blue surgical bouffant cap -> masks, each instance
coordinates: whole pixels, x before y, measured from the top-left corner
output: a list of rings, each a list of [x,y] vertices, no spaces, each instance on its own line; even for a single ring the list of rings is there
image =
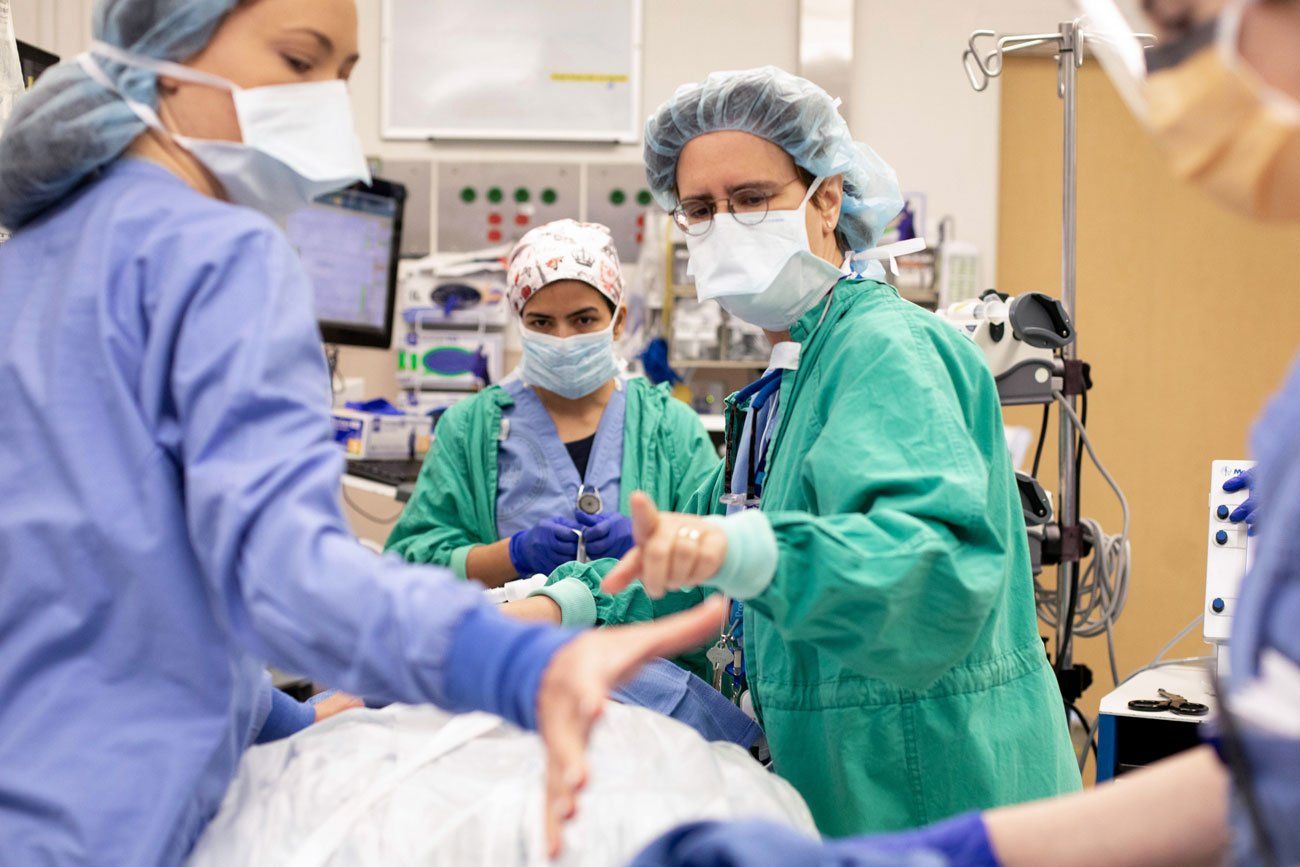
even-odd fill
[[[146,127],[119,97],[91,79],[76,62],[65,62],[46,72],[31,92],[19,98],[17,107],[0,137],[0,224],[15,230],[61,201],[93,172],[116,159]],[[97,0],[93,14],[93,38],[147,57],[184,62],[205,47],[223,19],[242,0]],[[125,95],[152,107],[157,104],[156,73],[96,59],[99,64]]]
[[[684,85],[646,121],[644,157],[649,185],[657,203],[667,211],[677,207],[676,174],[679,156],[687,141],[707,133],[726,130],[743,131],[765,139],[787,151],[797,165],[818,177],[843,176],[844,195],[838,229],[853,250],[860,252],[876,245],[888,223],[901,211],[903,200],[895,171],[867,145],[854,141],[835,100],[816,84],[770,65],[750,70],[712,73],[701,83]]]

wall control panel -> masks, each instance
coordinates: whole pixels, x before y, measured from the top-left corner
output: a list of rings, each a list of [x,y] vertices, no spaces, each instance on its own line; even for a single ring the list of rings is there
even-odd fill
[[[438,168],[437,217],[437,251],[442,252],[469,252],[516,241],[535,226],[563,218],[580,219],[580,164],[439,162]]]
[[[1252,468],[1255,462],[1243,460],[1215,460],[1212,465],[1209,493],[1206,576],[1206,591],[1203,634],[1207,642],[1219,644],[1228,640],[1241,580],[1252,564],[1254,540],[1248,537],[1246,523],[1232,523],[1228,516],[1251,495],[1248,488],[1229,493],[1223,490],[1223,482]]]
[[[645,224],[648,213],[657,209],[649,190],[644,167],[641,163],[601,164],[592,163],[587,165],[587,200],[584,218],[588,221],[605,225],[610,229],[623,265],[637,264],[644,238]]]

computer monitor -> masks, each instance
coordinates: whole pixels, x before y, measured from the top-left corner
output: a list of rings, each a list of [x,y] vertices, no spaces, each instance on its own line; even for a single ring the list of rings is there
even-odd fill
[[[291,215],[286,226],[289,240],[299,254],[313,284],[316,313],[322,336],[325,343],[355,346],[385,348],[391,345],[398,262],[406,194],[404,186],[376,178],[370,186],[358,184],[347,190],[321,197],[312,205]]]
[[[21,73],[24,80],[25,88],[30,89],[42,73],[59,62],[59,57],[22,41],[18,39],[17,44],[20,62]]]

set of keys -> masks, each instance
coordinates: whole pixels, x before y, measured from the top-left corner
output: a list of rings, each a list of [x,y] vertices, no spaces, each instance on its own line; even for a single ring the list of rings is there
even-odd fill
[[[725,677],[729,674],[733,682],[733,700],[738,700],[741,691],[739,687],[744,674],[743,659],[743,649],[735,634],[739,619],[732,618],[716,644],[706,652],[706,657],[713,669],[713,687],[721,693]]]

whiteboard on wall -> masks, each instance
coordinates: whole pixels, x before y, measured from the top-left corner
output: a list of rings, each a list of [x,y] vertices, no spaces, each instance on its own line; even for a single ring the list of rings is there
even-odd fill
[[[401,140],[468,139],[637,142],[640,134],[641,0],[383,0],[382,115],[384,138]]]

